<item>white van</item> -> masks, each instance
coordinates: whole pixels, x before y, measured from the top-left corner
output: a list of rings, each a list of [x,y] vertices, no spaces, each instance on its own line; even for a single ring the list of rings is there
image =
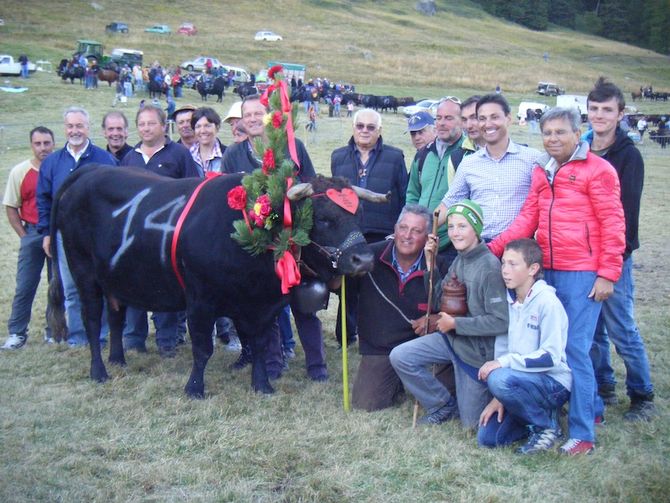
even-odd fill
[[[221,67],[224,71],[224,75],[228,74],[228,72],[232,70],[234,73],[234,77],[233,79],[235,83],[246,83],[250,81],[250,75],[245,69],[238,67],[222,64]]]
[[[564,108],[577,108],[582,116],[582,120],[585,121],[587,117],[588,113],[587,100],[587,96],[581,95],[560,95],[556,97],[556,106]]]
[[[517,115],[517,119],[526,119],[527,115],[527,110],[530,109],[534,111],[540,110],[542,113],[546,112],[549,108],[549,106],[543,103],[535,102],[526,102],[524,101],[519,104]]]

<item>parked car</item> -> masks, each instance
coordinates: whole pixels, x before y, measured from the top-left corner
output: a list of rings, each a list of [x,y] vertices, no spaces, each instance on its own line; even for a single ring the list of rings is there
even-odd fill
[[[168,25],[160,24],[156,24],[149,27],[145,28],[145,32],[161,34],[170,34],[171,30],[169,26]]]
[[[129,30],[127,23],[121,22],[113,22],[107,25],[106,24],[105,31],[108,33],[122,33],[126,34],[130,31]]]
[[[177,29],[177,33],[189,36],[192,36],[197,34],[197,29],[193,23],[182,23],[178,30]]]
[[[426,111],[430,112],[432,116],[435,116],[439,100],[426,99],[421,101],[420,101],[414,105],[408,106],[403,107],[403,113],[407,118],[414,114],[421,111]]]
[[[260,31],[255,34],[254,40],[259,41],[280,41],[284,39],[279,35],[271,31]]]
[[[180,67],[190,72],[194,71],[198,71],[202,72],[206,70],[206,63],[209,58],[212,62],[212,67],[216,68],[222,66],[221,62],[217,59],[212,57],[206,56],[201,56],[192,60],[183,62]]]
[[[539,82],[536,90],[537,94],[548,96],[557,96],[563,94],[565,94],[565,90],[554,83],[543,82]]]

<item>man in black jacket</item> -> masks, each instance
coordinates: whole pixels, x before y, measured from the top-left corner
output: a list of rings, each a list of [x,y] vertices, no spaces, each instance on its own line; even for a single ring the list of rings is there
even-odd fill
[[[378,204],[362,201],[362,219],[360,228],[369,244],[384,240],[388,235],[393,233],[395,223],[405,202],[408,180],[408,175],[402,150],[384,143],[381,136],[382,122],[380,113],[370,109],[363,109],[356,112],[353,118],[353,135],[346,146],[334,150],[331,156],[331,175],[349,179],[350,183],[379,193],[391,193],[389,204]],[[352,297],[347,310],[347,338],[349,345],[356,340],[356,303]],[[342,341],[340,322],[341,317],[338,309],[336,332],[337,341]]]
[[[641,154],[619,125],[624,113],[625,101],[623,94],[617,86],[601,78],[587,97],[588,117],[592,127],[592,133],[589,138],[592,152],[607,160],[616,170],[619,177],[626,227],[626,246],[621,277],[614,285],[614,292],[603,304],[591,351],[599,393],[607,405],[616,403],[614,371],[611,366],[609,340],[613,342],[626,367],[626,384],[631,403],[630,410],[623,416],[626,421],[649,421],[656,413],[653,388],[646,349],[634,318],[634,292],[632,252],[639,247],[638,231],[640,204],[644,178],[644,164]]]
[[[417,337],[414,327],[424,323],[427,304],[427,289],[429,284],[423,250],[432,225],[432,215],[424,206],[408,205],[403,209],[395,226],[394,240],[374,243],[371,247],[375,255],[375,267],[371,273],[349,281],[353,291],[359,291],[359,310],[358,323],[360,339],[359,350],[362,356],[353,387],[352,403],[355,408],[371,411],[390,407],[403,396],[403,385],[389,361],[389,354],[394,347]],[[440,257],[434,281],[435,286],[440,284],[440,266],[443,274],[447,271]]]

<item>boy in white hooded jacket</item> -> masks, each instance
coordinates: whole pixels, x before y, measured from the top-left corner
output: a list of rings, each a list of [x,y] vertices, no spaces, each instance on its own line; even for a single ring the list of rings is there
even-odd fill
[[[558,422],[558,411],[568,399],[571,386],[571,371],[567,365],[565,349],[567,339],[568,317],[553,288],[542,279],[542,253],[538,244],[532,239],[520,239],[508,243],[502,258],[502,275],[508,289],[509,317],[508,335],[496,338],[494,360],[486,362],[479,370],[479,379],[487,382],[489,390],[494,397],[481,414],[478,435],[479,446],[493,447],[507,445],[528,436],[528,442],[516,450],[521,454],[530,454],[548,450],[554,447],[562,435]]]

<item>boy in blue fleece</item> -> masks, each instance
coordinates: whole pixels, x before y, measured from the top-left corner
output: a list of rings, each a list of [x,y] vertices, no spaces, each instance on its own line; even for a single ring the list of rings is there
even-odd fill
[[[521,454],[531,454],[552,449],[562,435],[558,422],[558,411],[568,399],[571,386],[571,372],[567,365],[565,349],[567,339],[568,317],[553,288],[542,279],[542,251],[533,239],[518,239],[507,244],[502,259],[502,276],[508,291],[509,313],[508,337],[497,337],[495,348],[495,359],[487,362],[479,369],[479,379],[486,381],[493,398],[481,414],[478,435],[479,445],[489,447],[504,446],[528,436],[528,442],[516,450]]]

